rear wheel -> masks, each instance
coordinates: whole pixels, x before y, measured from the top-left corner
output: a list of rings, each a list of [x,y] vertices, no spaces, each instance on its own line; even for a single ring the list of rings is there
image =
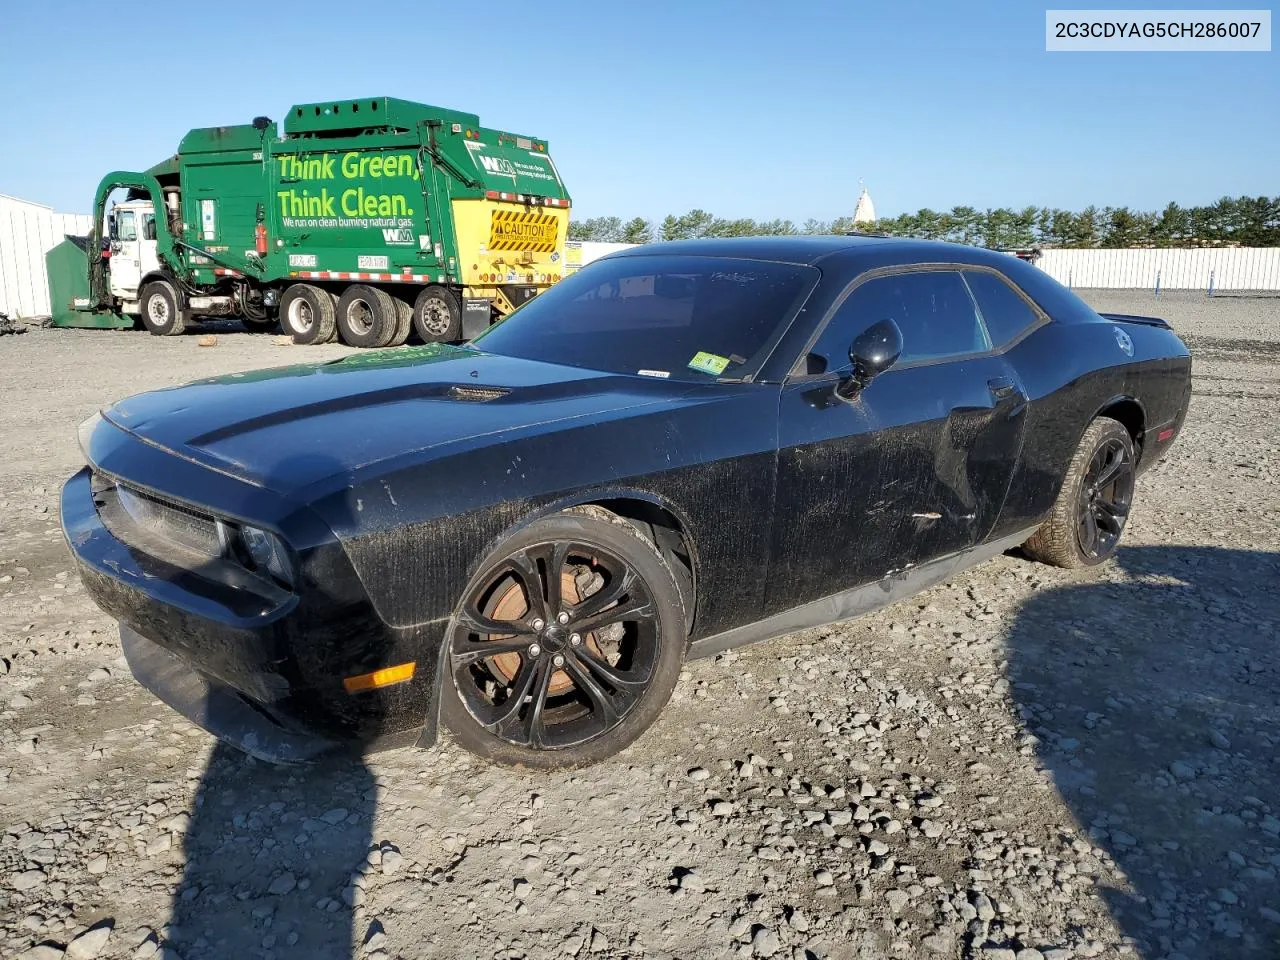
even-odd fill
[[[295,344],[304,345],[323,344],[333,339],[335,332],[335,308],[333,295],[324,289],[308,284],[294,284],[286,289],[281,297],[279,305],[280,322],[285,332],[291,336]]]
[[[685,649],[685,615],[675,578],[653,545],[625,521],[572,512],[538,521],[503,543],[486,561],[466,589],[450,624],[445,675],[442,680],[442,720],[462,746],[476,754],[507,764],[548,769],[581,766],[608,758],[635,740],[659,714],[675,686]]]
[[[339,298],[337,308],[337,325],[342,341],[354,347],[370,348],[386,346],[395,336],[399,322],[395,299],[383,290],[363,284],[356,284],[347,288]]]
[[[406,342],[412,330],[413,306],[398,298],[393,298],[397,314],[397,327],[394,335],[386,346],[400,346]]]
[[[177,295],[173,285],[163,279],[146,284],[143,288],[140,300],[142,323],[151,334],[157,336],[165,336],[178,335],[184,333],[187,316],[179,307]]]
[[[1136,478],[1134,445],[1126,428],[1115,420],[1103,417],[1093,421],[1087,429],[1070,464],[1060,493],[1048,518],[1023,548],[1033,558],[1059,567],[1076,568],[1100,564],[1115,554],[1132,505]]]
[[[461,307],[456,294],[444,287],[433,285],[422,290],[416,299],[413,311],[413,325],[419,337],[426,343],[455,341],[461,338]]]

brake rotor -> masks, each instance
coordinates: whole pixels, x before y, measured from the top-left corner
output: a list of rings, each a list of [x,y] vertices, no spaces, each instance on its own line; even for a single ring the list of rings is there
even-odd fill
[[[486,606],[492,606],[485,614],[492,619],[517,621],[524,619],[530,609],[527,600],[519,583],[514,581],[498,591]],[[509,652],[492,657],[487,661],[495,673],[508,684],[513,680],[521,665],[523,655],[518,652]],[[572,568],[567,567],[561,570],[561,595],[565,603],[572,606],[580,603],[582,598]],[[573,680],[565,670],[558,670],[553,673],[548,688],[548,696],[554,697],[567,692],[574,687]],[[604,658],[596,633],[591,631],[584,639],[584,643],[599,657]],[[501,639],[501,635],[490,635],[490,639]]]

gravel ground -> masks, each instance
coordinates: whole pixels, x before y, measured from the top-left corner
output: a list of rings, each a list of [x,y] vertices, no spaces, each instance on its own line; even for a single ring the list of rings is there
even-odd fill
[[[0,923],[0,956],[81,958],[753,957],[1224,958],[1280,958],[1280,590],[1280,427],[1280,300],[1084,293],[1101,309],[1167,315],[1198,354],[1189,426],[1166,461],[1139,481],[1137,506],[1118,560],[1083,576],[1004,556],[881,613],[690,664],[657,726],[615,760],[574,774],[530,776],[484,765],[447,743],[427,752],[404,750],[300,773],[259,764],[221,746],[136,686],[120,656],[113,626],[83,595],[56,524],[59,482],[79,465],[74,426],[98,407],[125,394],[216,373],[337,356],[344,348],[299,349],[223,326],[216,346],[136,334],[36,330],[0,340],[0,445]]]

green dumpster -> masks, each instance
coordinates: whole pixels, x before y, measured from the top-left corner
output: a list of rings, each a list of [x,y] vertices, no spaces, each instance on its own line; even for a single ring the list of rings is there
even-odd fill
[[[46,254],[46,266],[49,281],[52,323],[55,327],[108,328],[133,328],[133,318],[105,311],[90,311],[89,306],[88,256],[89,237],[68,235],[65,239]]]

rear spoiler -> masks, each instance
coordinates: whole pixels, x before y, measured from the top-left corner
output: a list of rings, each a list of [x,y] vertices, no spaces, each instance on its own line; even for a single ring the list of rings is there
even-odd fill
[[[1136,324],[1156,327],[1164,329],[1172,329],[1169,323],[1163,319],[1154,317],[1114,313],[1100,313],[1102,317],[1113,322]]]

